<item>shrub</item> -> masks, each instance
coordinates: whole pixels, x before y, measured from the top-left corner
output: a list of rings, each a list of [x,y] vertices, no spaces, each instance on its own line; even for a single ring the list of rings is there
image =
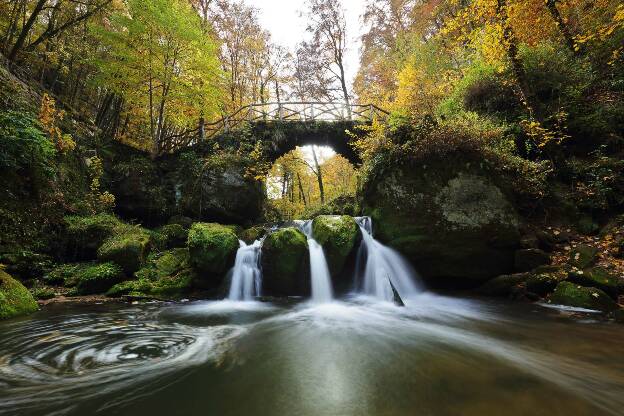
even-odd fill
[[[50,177],[54,174],[53,163],[56,151],[54,146],[41,130],[37,121],[25,113],[13,111],[0,112],[0,171],[26,171],[41,177]]]

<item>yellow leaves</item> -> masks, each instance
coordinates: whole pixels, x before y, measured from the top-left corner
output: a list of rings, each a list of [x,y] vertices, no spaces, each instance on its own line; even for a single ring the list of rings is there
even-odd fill
[[[75,149],[76,144],[71,135],[62,133],[58,125],[63,119],[65,115],[64,111],[56,109],[55,100],[46,93],[43,94],[39,115],[39,121],[44,131],[53,142],[59,152],[66,153]]]
[[[115,205],[115,197],[110,192],[101,190],[101,185],[100,180],[104,172],[102,160],[99,157],[95,156],[88,160],[89,175],[91,179],[90,189],[90,193],[88,196],[88,202],[92,212],[95,214],[101,212],[109,211],[113,209]]]

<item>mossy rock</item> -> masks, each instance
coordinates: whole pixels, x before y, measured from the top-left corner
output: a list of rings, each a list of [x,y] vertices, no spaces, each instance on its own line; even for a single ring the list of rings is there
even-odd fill
[[[285,296],[306,295],[309,284],[307,277],[309,274],[307,270],[309,263],[307,238],[300,230],[294,227],[288,227],[276,231],[267,236],[263,245],[261,259],[263,274],[263,291],[268,294]]]
[[[239,241],[235,232],[229,227],[213,223],[196,223],[190,229],[187,242],[190,258],[190,264],[196,271],[203,275],[214,283],[210,286],[218,286],[225,274],[233,265],[236,253],[239,247]]]
[[[46,300],[54,298],[56,294],[53,288],[47,287],[35,287],[30,290],[34,298],[38,300]]]
[[[381,168],[381,172],[373,171],[363,184],[362,213],[371,217],[376,238],[407,257],[430,286],[448,288],[463,288],[478,287],[494,277],[511,273],[514,269],[514,252],[520,245],[519,217],[504,186],[509,184],[500,175],[488,170],[488,166],[472,160],[466,155],[454,154],[441,159],[431,158],[427,164],[410,165],[408,161]]]
[[[570,256],[569,260],[570,264],[580,269],[584,269],[589,267],[596,262],[599,250],[595,247],[590,246],[586,245],[579,245],[574,249],[570,252]]]
[[[354,252],[361,237],[359,228],[353,217],[347,216],[324,216],[317,216],[312,223],[312,234],[314,238],[323,248],[328,264],[331,275],[334,276],[339,275],[343,270],[348,257]]]
[[[53,261],[51,257],[47,255],[36,253],[26,250],[20,250],[9,253],[1,254],[0,257],[0,263],[5,264],[6,266],[6,272],[12,276],[21,280],[37,279],[42,277],[53,268]]]
[[[549,299],[550,303],[568,306],[602,311],[603,312],[609,312],[617,310],[619,307],[605,292],[599,289],[591,287],[586,287],[565,281],[559,283]]]
[[[76,275],[72,278],[75,282],[75,294],[80,295],[87,295],[104,293],[116,284],[124,280],[125,276],[120,266],[112,262],[100,264],[83,265],[79,268]]]
[[[490,280],[477,289],[477,293],[488,296],[508,296],[512,294],[514,288],[526,281],[529,275],[526,273],[518,273],[520,274],[502,275]]]
[[[586,269],[582,271],[572,271],[569,273],[568,280],[579,285],[598,288],[610,295],[613,299],[617,299],[618,293],[619,279],[605,268],[599,267],[593,267],[595,268]]]
[[[247,244],[251,244],[258,240],[262,238],[270,231],[268,227],[262,226],[253,226],[253,227],[246,229],[239,233],[239,238]]]
[[[112,215],[103,213],[91,216],[69,216],[65,217],[68,255],[73,259],[78,260],[94,260],[97,256],[97,251],[100,246],[115,233],[118,229],[124,225],[118,218]]]
[[[525,282],[525,287],[528,292],[536,294],[543,297],[552,292],[556,288],[558,284],[562,279],[555,273],[539,273],[535,272],[530,274],[527,278]]]
[[[156,247],[161,250],[165,250],[183,247],[185,246],[188,238],[188,230],[179,224],[167,224],[153,231],[152,234],[153,240]]]
[[[67,264],[63,264],[56,267],[47,274],[45,275],[43,279],[46,284],[53,285],[62,285],[66,287],[72,287],[77,284],[78,276],[80,275],[81,271],[93,265],[92,263],[69,263]]]
[[[118,233],[107,239],[98,250],[98,260],[102,262],[107,262],[111,261],[119,265],[127,275],[131,275],[135,272],[140,269],[145,262],[150,251],[152,243],[151,236],[149,232],[137,226],[128,226]]]
[[[181,215],[174,215],[169,219],[168,224],[169,225],[180,225],[186,230],[190,229],[194,222],[192,218]]]
[[[0,270],[0,320],[2,320],[32,313],[38,310],[38,305],[30,291],[19,282],[4,271]]]
[[[163,298],[177,298],[190,291],[193,282],[196,277],[194,272],[189,265],[189,254],[187,249],[175,249],[165,252],[151,255],[147,265],[137,272],[135,275],[138,279],[120,283],[112,287],[107,293],[108,296],[114,297],[125,296]]]

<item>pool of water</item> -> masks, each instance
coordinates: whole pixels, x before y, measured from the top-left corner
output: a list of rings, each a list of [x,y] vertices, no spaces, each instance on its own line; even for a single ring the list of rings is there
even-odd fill
[[[322,305],[300,302],[277,304],[246,302],[192,302],[175,304],[50,306],[30,317],[0,323],[0,414],[21,415],[333,415],[618,415],[624,410],[624,326],[601,321],[597,316],[524,304],[510,304],[423,294],[408,300],[406,309],[360,296]]]

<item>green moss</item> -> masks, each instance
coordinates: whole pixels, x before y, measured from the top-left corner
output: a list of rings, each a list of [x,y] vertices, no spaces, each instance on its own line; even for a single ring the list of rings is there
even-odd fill
[[[94,260],[97,254],[97,250],[103,243],[120,229],[126,226],[116,217],[109,214],[99,214],[91,216],[71,216],[65,217],[69,253],[72,258],[83,260]]]
[[[565,281],[558,284],[555,290],[549,299],[551,303],[588,309],[597,310],[605,312],[613,311],[618,309],[618,305],[604,292],[601,289],[584,287],[570,282]]]
[[[107,296],[116,297],[126,295],[140,297],[147,297],[164,298],[179,297],[190,290],[192,283],[196,276],[192,269],[189,266],[189,255],[187,249],[176,249],[150,256],[150,258],[147,265],[136,273],[137,280],[123,282],[116,285],[107,292]]]
[[[104,262],[111,261],[121,266],[124,272],[129,275],[140,269],[145,262],[151,248],[151,236],[147,231],[137,226],[126,226],[122,231],[106,240],[98,250],[98,259]]]
[[[597,258],[598,253],[598,249],[594,247],[586,245],[580,245],[570,252],[570,264],[580,269],[584,269],[594,264]]]
[[[80,273],[83,270],[91,265],[91,263],[73,263],[69,264],[65,264],[55,267],[54,269],[44,276],[44,283],[52,285],[63,285],[67,287],[75,286],[77,282],[77,277]]]
[[[347,216],[318,216],[313,221],[312,225],[313,237],[323,248],[327,259],[331,274],[335,276],[343,271],[348,256],[353,252],[360,237],[359,228],[353,217]]]
[[[254,226],[239,233],[239,238],[247,244],[251,244],[255,241],[260,239],[268,233],[269,229],[263,226]]]
[[[38,306],[32,295],[21,283],[14,279],[4,271],[0,270],[0,320],[7,319],[14,317],[31,313],[38,310]]]
[[[541,296],[544,296],[551,292],[556,288],[558,284],[562,279],[555,273],[533,273],[526,279],[526,287],[527,291]]]
[[[161,250],[165,250],[185,246],[188,236],[188,231],[181,224],[169,224],[161,227],[152,232],[153,241],[156,247]]]
[[[0,263],[6,264],[6,271],[13,276],[22,280],[33,279],[39,278],[52,269],[53,261],[49,256],[32,252],[27,250],[20,250],[0,255]]]
[[[187,242],[190,256],[190,264],[198,271],[208,273],[217,276],[223,276],[233,264],[236,252],[239,246],[238,238],[235,232],[229,227],[213,223],[197,223],[192,226],[188,236]]]
[[[276,295],[299,295],[303,294],[306,282],[306,268],[308,252],[307,238],[298,228],[290,227],[278,230],[270,234],[264,241],[261,258],[263,271],[263,288],[268,293]]]
[[[37,287],[30,290],[34,298],[38,300],[45,300],[54,298],[56,295],[54,289],[47,287]]]
[[[114,285],[124,280],[124,274],[120,266],[111,262],[101,264],[85,265],[77,269],[77,274],[71,278],[75,283],[76,294],[81,295],[85,295],[96,294],[105,292]]]
[[[612,298],[617,299],[619,282],[617,277],[607,270],[601,267],[595,267],[581,271],[573,271],[569,273],[568,280],[583,286],[590,287],[595,287],[600,289],[610,295]]]

